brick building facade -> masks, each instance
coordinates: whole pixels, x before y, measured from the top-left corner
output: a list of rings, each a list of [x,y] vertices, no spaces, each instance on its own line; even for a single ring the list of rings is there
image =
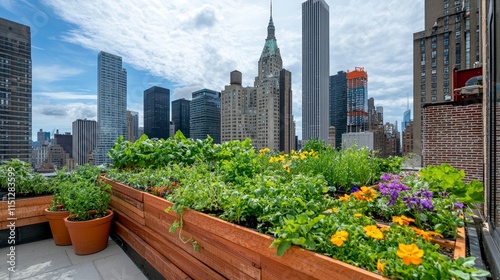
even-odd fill
[[[439,165],[442,163],[447,163],[460,170],[463,169],[466,175],[466,180],[477,180],[483,182],[483,118],[482,113],[483,107],[482,103],[462,104],[447,102],[424,105],[423,112],[423,148],[422,152],[423,160],[423,166],[432,165]]]

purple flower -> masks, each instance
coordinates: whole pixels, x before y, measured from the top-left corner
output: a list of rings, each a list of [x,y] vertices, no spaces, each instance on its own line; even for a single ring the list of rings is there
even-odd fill
[[[392,178],[392,174],[390,174],[386,173],[381,176],[381,181],[384,182],[390,181]]]
[[[454,204],[456,208],[457,208],[461,210],[463,209],[464,205],[462,202],[455,202]]]
[[[354,186],[353,186],[351,190],[351,194],[352,193],[356,192],[360,190],[358,187]]]

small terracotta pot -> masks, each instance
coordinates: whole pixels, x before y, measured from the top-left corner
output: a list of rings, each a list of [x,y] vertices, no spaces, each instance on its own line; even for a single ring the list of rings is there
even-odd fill
[[[80,255],[86,255],[95,253],[107,248],[111,222],[113,217],[113,212],[110,210],[106,210],[107,215],[104,217],[86,221],[69,221],[67,216],[64,220],[69,232],[73,246],[75,254]]]
[[[43,211],[49,223],[54,241],[56,245],[61,246],[66,246],[72,244],[68,231],[65,224],[64,218],[68,217],[70,211],[49,211],[48,208]]]

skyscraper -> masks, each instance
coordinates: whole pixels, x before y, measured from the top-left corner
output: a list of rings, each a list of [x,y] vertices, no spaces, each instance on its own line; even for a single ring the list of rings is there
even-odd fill
[[[341,148],[342,140],[342,134],[347,132],[347,79],[346,72],[342,71],[337,71],[339,72],[335,75],[330,76],[330,89],[330,115],[329,113],[330,120],[330,126],[335,127],[335,147]]]
[[[329,7],[324,0],[308,0],[302,4],[302,140],[306,141],[310,139],[318,139],[328,143],[329,131],[329,29]]]
[[[32,134],[32,71],[31,48],[31,32],[29,26],[24,25],[4,19],[0,18],[0,163],[12,158],[16,158],[29,163],[31,162]]]
[[[170,121],[170,90],[162,87],[154,86],[144,91],[144,133],[150,138],[167,139],[170,135],[169,131]]]
[[[136,141],[139,137],[139,117],[138,112],[132,111],[127,110],[127,140],[132,142]]]
[[[107,156],[107,152],[112,149],[117,139],[121,136],[127,137],[127,122],[126,118],[127,98],[127,74],[126,69],[122,68],[122,57],[101,51],[98,56],[98,98],[97,102],[98,108],[97,116],[98,120],[98,137],[97,148],[94,162],[98,165],[105,163],[111,163],[111,159]]]
[[[190,105],[190,135],[192,139],[206,139],[208,135],[212,138],[214,143],[220,143],[221,138],[220,133],[220,123],[221,119],[220,104],[220,93],[209,89],[203,89],[192,93],[192,99]]]
[[[175,131],[179,130],[183,133],[186,138],[190,138],[190,103],[191,101],[184,98],[172,101],[172,120],[175,126]]]
[[[414,154],[421,155],[422,148],[422,109],[424,104],[438,102],[451,101],[452,91],[451,82],[454,68],[461,69],[475,68],[475,62],[480,62],[481,44],[481,36],[479,27],[481,23],[481,18],[479,9],[481,0],[472,0],[454,1],[448,0],[440,1],[426,0],[424,13],[425,19],[425,29],[413,34],[413,102]]]
[[[94,150],[97,144],[97,122],[94,120],[80,119],[76,119],[72,124],[72,130],[73,136],[72,141],[73,149],[73,157],[76,161],[76,164],[81,165],[88,163],[91,158],[90,156]]]
[[[367,74],[362,67],[356,67],[354,71],[347,71],[347,133],[356,132],[363,132],[368,131],[368,115],[367,92]]]

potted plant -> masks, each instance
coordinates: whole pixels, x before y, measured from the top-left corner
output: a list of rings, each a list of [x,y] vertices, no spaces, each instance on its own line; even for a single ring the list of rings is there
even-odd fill
[[[70,174],[64,170],[57,170],[56,176],[50,179],[51,187],[50,187],[54,195],[51,201],[51,205],[47,208],[44,211],[45,216],[49,222],[53,238],[56,245],[63,246],[71,245],[71,240],[67,229],[64,220],[69,214],[70,212],[65,208],[67,196],[67,190],[72,183]]]
[[[74,249],[75,254],[80,255],[85,255],[99,252],[107,247],[111,221],[113,217],[113,212],[107,209],[111,197],[110,186],[97,179],[99,172],[90,177],[80,176],[76,176],[80,180],[74,180],[71,185],[66,190],[65,208],[70,212],[69,216],[63,219],[68,230]],[[90,170],[86,170],[90,175],[94,174]]]

